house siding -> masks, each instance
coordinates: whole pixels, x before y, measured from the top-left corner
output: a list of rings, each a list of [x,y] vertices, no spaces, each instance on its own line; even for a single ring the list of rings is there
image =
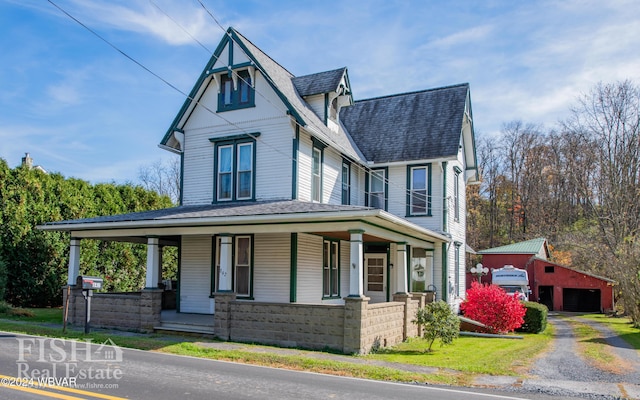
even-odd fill
[[[323,202],[333,204],[341,204],[342,200],[341,191],[341,176],[342,158],[341,154],[336,151],[333,148],[327,147],[324,152],[323,175]]]
[[[214,201],[214,157],[215,147],[208,139],[235,135],[260,133],[255,147],[256,154],[255,177],[256,199],[282,199],[291,198],[291,151],[294,129],[290,122],[290,118],[274,105],[283,104],[279,98],[257,71],[255,77],[256,90],[262,95],[255,95],[255,107],[219,113],[211,113],[217,108],[218,94],[213,79],[199,101],[202,106],[197,106],[191,115],[184,129],[185,133],[183,179],[183,205],[208,204]]]
[[[311,201],[311,175],[312,153],[313,144],[309,135],[305,131],[301,130],[300,135],[298,158],[298,194],[299,200],[306,201]]]
[[[253,277],[254,285],[254,299],[257,301],[270,302],[289,302],[290,266],[290,234],[270,234],[268,235],[255,235],[254,240],[254,273]]]
[[[210,299],[211,265],[211,259],[212,237],[208,236],[184,236],[182,240],[180,284],[180,311],[187,313],[194,313],[213,314],[212,299]]]
[[[319,236],[304,234],[298,234],[298,244],[297,287],[297,303],[312,303],[317,304],[321,302],[322,296],[322,254],[323,238]]]

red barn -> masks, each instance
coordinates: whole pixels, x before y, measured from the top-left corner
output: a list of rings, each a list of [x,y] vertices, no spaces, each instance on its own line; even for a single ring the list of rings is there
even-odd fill
[[[550,261],[550,254],[546,239],[539,238],[513,244],[479,251],[482,256],[482,264],[490,270],[508,265],[527,270],[529,278],[529,284],[532,291],[530,299],[545,304],[551,310],[562,311],[599,312],[614,309],[613,280],[565,266]],[[491,282],[491,273],[482,279],[483,282]],[[478,279],[468,275],[467,280],[469,285],[472,280]]]

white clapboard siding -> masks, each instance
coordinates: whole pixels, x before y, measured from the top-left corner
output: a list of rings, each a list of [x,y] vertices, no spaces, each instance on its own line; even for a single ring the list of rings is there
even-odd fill
[[[406,194],[407,180],[406,175],[407,167],[403,165],[401,166],[393,166],[388,168],[388,181],[389,179],[388,187],[388,211],[393,214],[403,217],[406,215]]]
[[[254,297],[256,301],[272,302],[289,302],[290,298],[290,234],[287,233],[283,234],[267,234],[255,235],[254,240],[254,280],[253,287]]]
[[[325,111],[325,105],[324,94],[320,94],[318,95],[314,95],[305,97],[304,99],[308,104],[321,121],[324,121]]]
[[[350,189],[351,205],[365,206],[365,176],[364,167],[357,164],[352,164],[351,169],[351,187]]]
[[[350,241],[341,241],[340,244],[340,294],[341,298],[347,297],[350,293],[350,271],[351,267],[350,260]]]
[[[212,240],[211,236],[183,236],[182,241],[181,254],[180,287],[180,311],[187,313],[202,313],[207,314],[212,313],[210,305],[211,259],[211,254]]]
[[[311,176],[312,154],[312,142],[309,135],[305,132],[301,130],[300,135],[298,157],[298,168],[297,172],[298,188],[298,199],[304,201],[311,201]]]
[[[319,236],[304,234],[298,234],[297,273],[297,302],[302,303],[313,303],[318,304],[322,302],[322,254],[323,238]]]
[[[291,197],[292,149],[294,130],[289,117],[285,113],[280,99],[258,71],[255,75],[256,90],[261,92],[261,96],[255,95],[255,107],[226,112],[219,115],[210,111],[217,109],[218,94],[214,81],[211,81],[185,126],[183,185],[183,205],[201,204],[209,204],[213,201],[214,159],[215,145],[208,139],[244,134],[260,133],[256,145],[256,199],[282,199]]]
[[[329,146],[324,151],[324,157],[322,182],[323,188],[323,202],[334,204],[341,204],[342,198],[342,176],[341,172],[342,164],[342,155]]]

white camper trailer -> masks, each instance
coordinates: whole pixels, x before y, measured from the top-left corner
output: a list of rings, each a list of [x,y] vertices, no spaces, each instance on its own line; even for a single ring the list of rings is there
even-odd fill
[[[492,284],[499,286],[504,289],[507,293],[511,294],[518,293],[521,300],[528,301],[530,291],[527,270],[515,268],[513,265],[505,265],[504,267],[497,269],[492,269]]]

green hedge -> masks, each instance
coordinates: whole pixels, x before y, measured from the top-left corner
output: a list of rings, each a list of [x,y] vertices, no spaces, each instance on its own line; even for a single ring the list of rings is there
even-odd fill
[[[526,309],[526,313],[524,317],[524,324],[516,330],[522,332],[534,333],[538,333],[542,332],[546,329],[547,321],[548,308],[544,305],[539,303],[533,302],[522,302]]]

